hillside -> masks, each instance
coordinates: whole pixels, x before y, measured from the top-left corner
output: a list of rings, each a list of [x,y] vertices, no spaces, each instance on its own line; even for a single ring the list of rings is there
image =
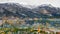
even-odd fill
[[[52,5],[49,4],[49,5],[44,4],[36,7],[38,7],[32,8],[31,6],[25,7],[24,5],[21,5],[17,3],[2,3],[0,4],[0,17],[2,17],[2,16],[18,16],[19,17],[25,18],[25,17],[35,18],[36,16],[37,18],[44,17],[44,18],[48,18],[48,17],[55,17],[57,18],[60,17],[60,8],[57,7],[54,7]],[[31,8],[28,8],[28,7],[31,7]],[[32,9],[31,8],[32,8]]]

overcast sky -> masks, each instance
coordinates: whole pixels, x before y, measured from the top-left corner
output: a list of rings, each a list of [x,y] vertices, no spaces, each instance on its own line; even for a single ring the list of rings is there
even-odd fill
[[[60,0],[14,0],[16,1],[12,0],[0,0],[0,3],[11,2],[12,2],[16,3],[14,2],[26,5],[38,5],[36,6],[43,4],[50,4],[56,7],[60,7]]]

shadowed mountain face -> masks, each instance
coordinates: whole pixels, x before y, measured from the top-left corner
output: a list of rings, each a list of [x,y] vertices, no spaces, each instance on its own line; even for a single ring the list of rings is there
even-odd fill
[[[33,18],[36,17],[40,18],[41,17],[60,17],[60,8],[57,8],[50,5],[44,5],[38,6],[34,8],[30,9],[32,8],[24,7],[24,5],[21,5],[17,3],[3,3],[1,4],[0,5],[0,16],[16,16],[24,18],[27,17]]]

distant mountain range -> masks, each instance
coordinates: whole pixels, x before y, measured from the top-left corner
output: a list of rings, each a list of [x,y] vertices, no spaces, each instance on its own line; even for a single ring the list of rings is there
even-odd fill
[[[30,6],[26,6],[16,3],[0,3],[0,17],[5,16],[16,16],[24,18],[27,17],[33,18],[37,17],[38,18],[42,17],[46,18],[51,17],[56,17],[56,18],[60,17],[60,8],[58,7],[53,7],[53,6],[49,4],[50,5],[44,4],[36,7],[32,6],[28,5]]]

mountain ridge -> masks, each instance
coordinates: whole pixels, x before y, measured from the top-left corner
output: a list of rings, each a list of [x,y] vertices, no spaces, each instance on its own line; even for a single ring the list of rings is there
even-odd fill
[[[1,15],[0,16],[5,16],[3,15],[7,16],[11,16],[10,15],[21,17],[24,18],[28,17],[32,18],[37,17],[37,18],[44,17],[60,17],[60,8],[56,7],[58,8],[51,6],[53,5],[47,5],[41,6],[43,5],[32,8],[31,6],[32,9],[29,8],[24,6],[25,5],[21,5],[17,3],[2,3],[4,4],[0,4],[0,13]],[[30,7],[30,6],[29,5],[29,7]]]

